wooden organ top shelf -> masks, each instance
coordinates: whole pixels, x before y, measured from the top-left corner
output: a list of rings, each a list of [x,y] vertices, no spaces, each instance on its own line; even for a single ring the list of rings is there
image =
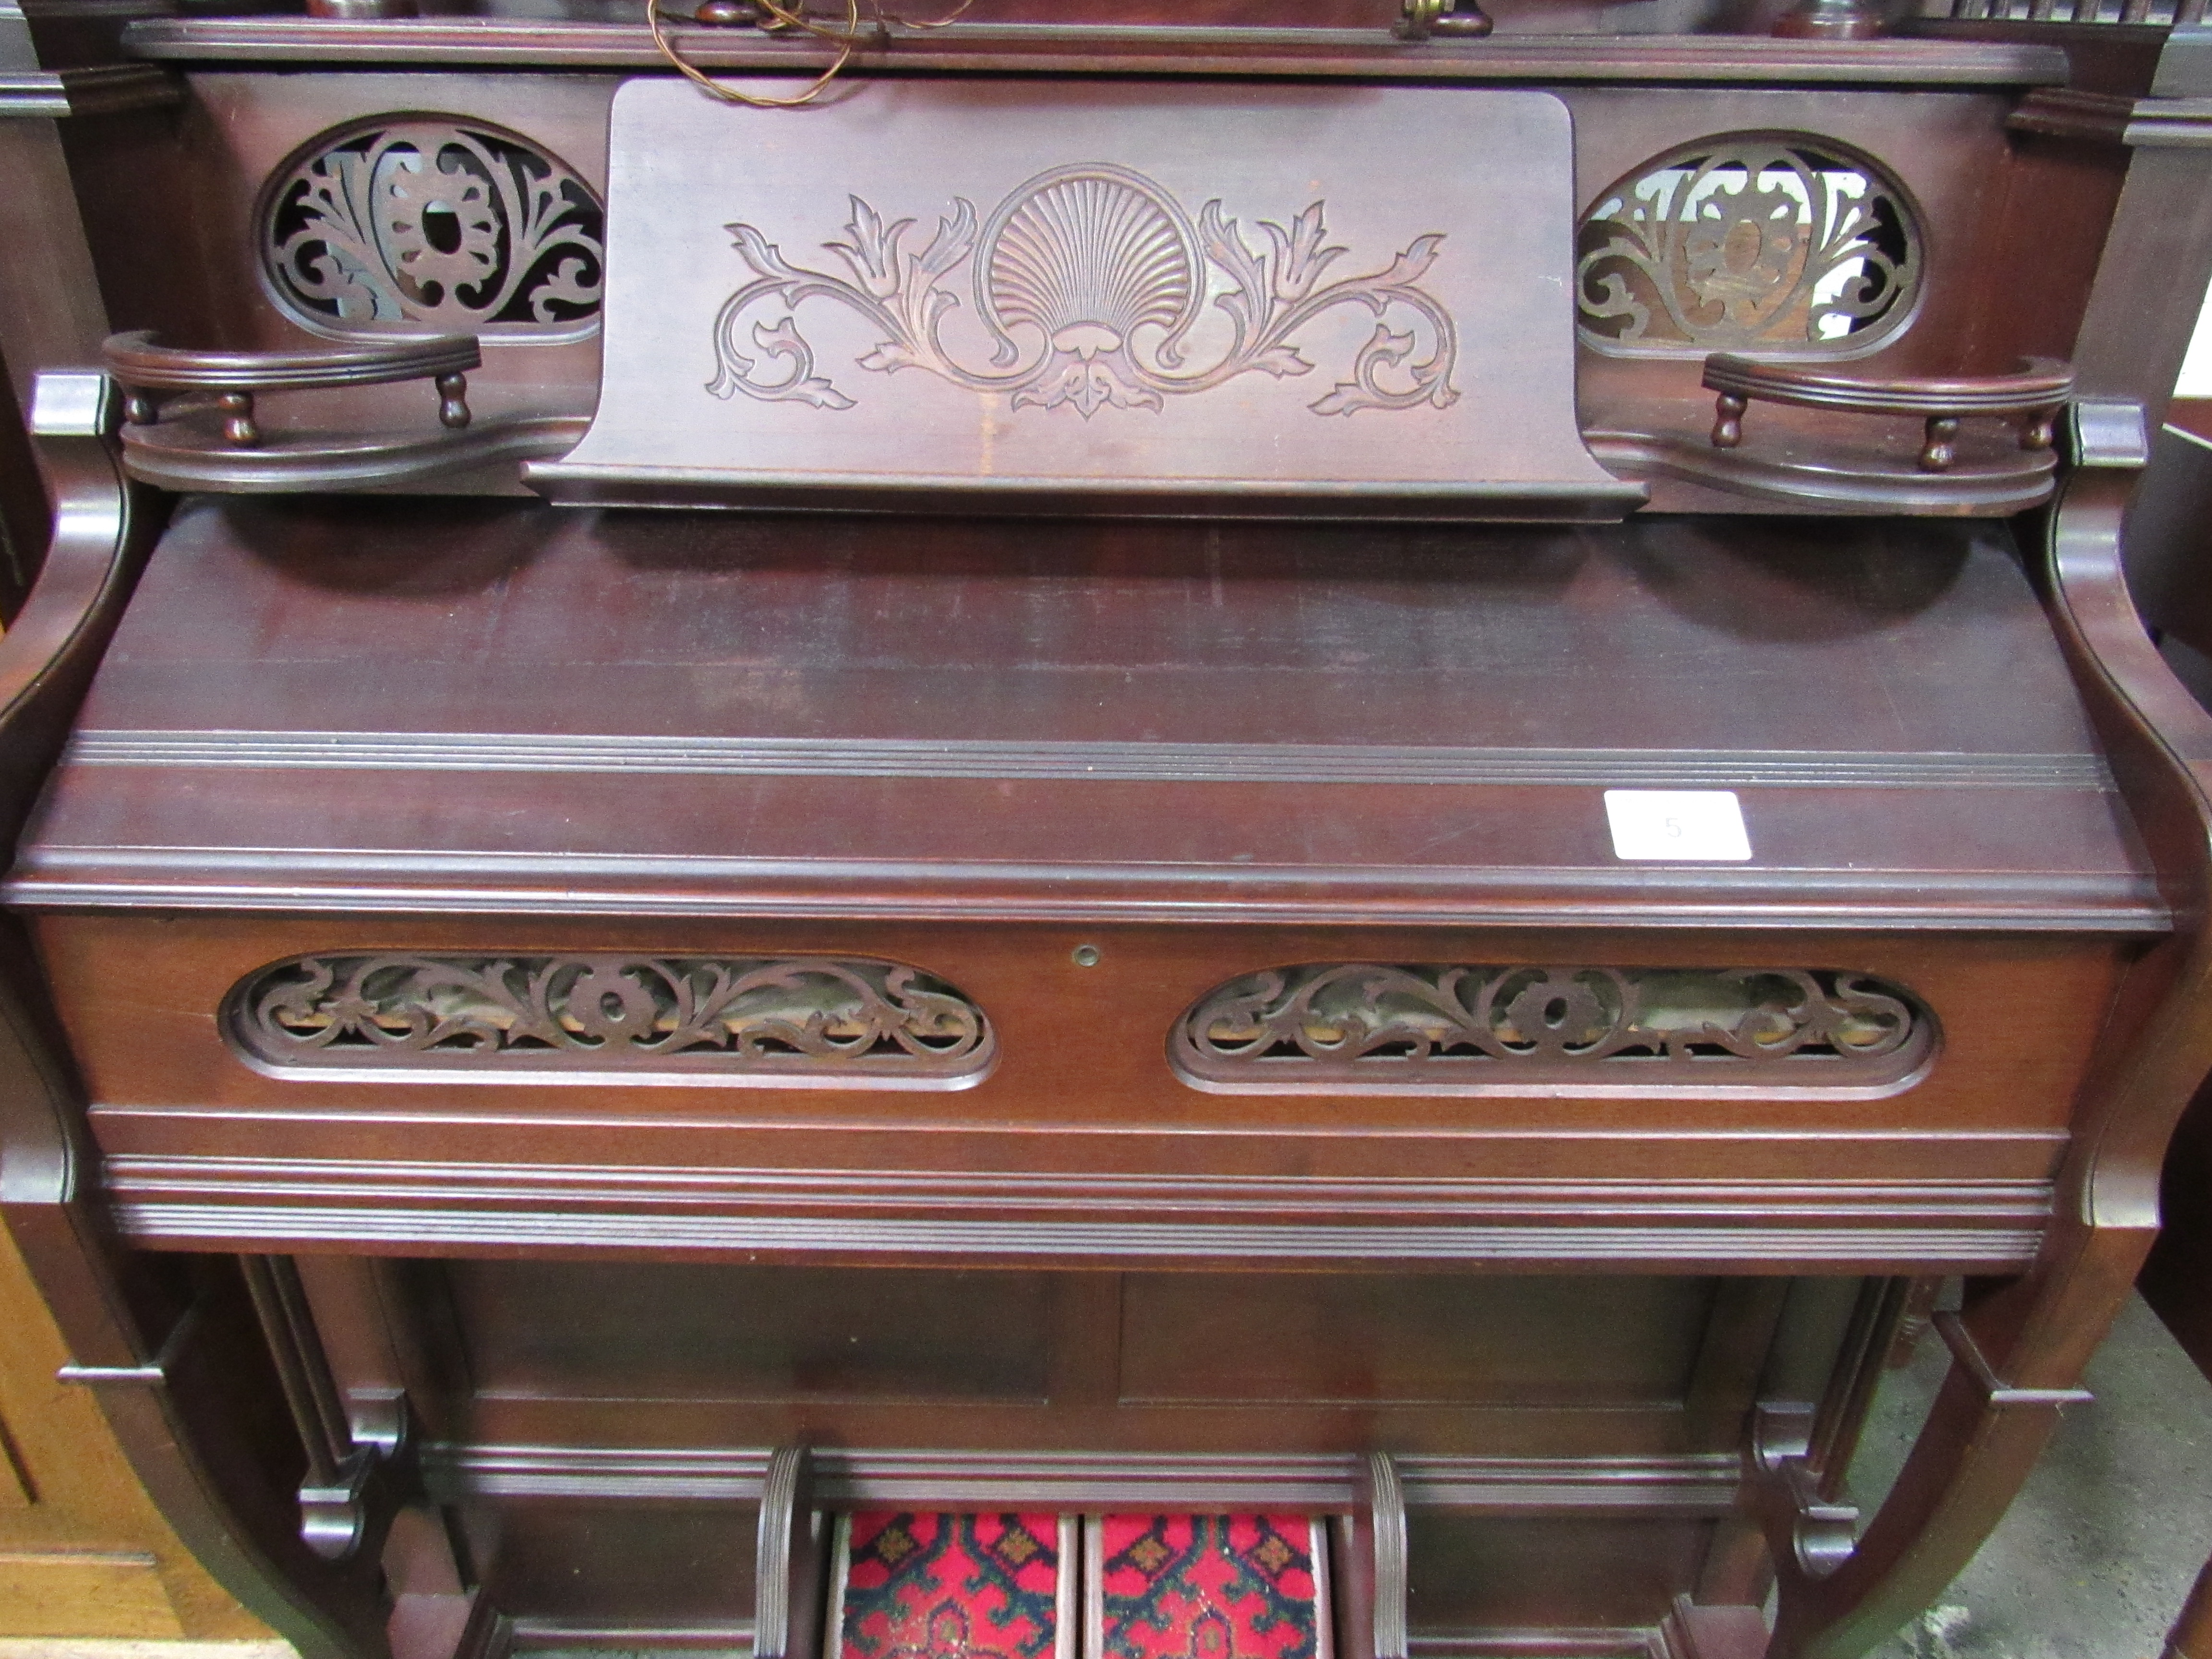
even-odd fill
[[[1631,37],[1573,8],[1342,5],[1044,17],[989,0],[939,30],[894,24],[804,109],[733,107],[678,78],[636,15],[0,17],[0,172],[55,252],[0,258],[0,339],[57,513],[43,570],[0,647],[7,823],[5,1211],[75,1354],[162,1507],[223,1583],[310,1655],[418,1659],[641,1650],[885,1659],[921,1561],[963,1564],[1026,1659],[1150,1659],[1206,1638],[1225,1659],[1556,1654],[1844,1659],[1937,1595],[2026,1473],[2154,1231],[2157,1157],[2212,1056],[2203,915],[2212,729],[2153,653],[2117,575],[2123,514],[2187,329],[2141,319],[2212,269],[2212,229],[2172,208],[2212,155],[2192,18],[1928,18],[1881,40],[1691,33],[1674,0]],[[1950,1277],[1951,1377],[1894,1489],[1851,1493],[1851,1447],[1887,1356]],[[685,61],[756,100],[805,85],[824,43],[669,19]],[[1790,27],[1863,22],[1817,0]]]

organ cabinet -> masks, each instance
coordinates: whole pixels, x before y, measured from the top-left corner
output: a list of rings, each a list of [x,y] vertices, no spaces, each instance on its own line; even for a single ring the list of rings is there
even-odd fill
[[[2194,14],[2081,1],[1901,18],[1822,0],[1779,16],[1669,1],[1059,6],[980,0],[949,18],[574,0],[416,12],[401,0],[319,0],[310,14],[51,2],[7,15],[0,342],[53,505],[52,544],[0,649],[6,808],[5,1212],[91,1388],[161,1504],[219,1579],[313,1658],[708,1651],[784,1659],[1480,1659],[1510,1654],[1845,1659],[1917,1614],[1971,1554],[2027,1472],[2150,1242],[2165,1135],[2212,1059],[2205,896],[2211,726],[2156,658],[2118,580],[2125,511],[2212,258],[2206,38]],[[1951,1375],[1894,1486],[1852,1492],[1852,1443],[1897,1331],[1932,1308]]]

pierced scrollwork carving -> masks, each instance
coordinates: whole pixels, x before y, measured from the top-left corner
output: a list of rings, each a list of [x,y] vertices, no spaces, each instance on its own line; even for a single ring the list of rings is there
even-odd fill
[[[960,1087],[981,1079],[995,1054],[995,1036],[980,1008],[952,988],[910,967],[872,960],[824,957],[744,958],[583,954],[522,956],[361,954],[300,957],[265,968],[235,987],[226,1002],[225,1030],[234,1048],[265,1069],[375,1075],[412,1068],[493,1081],[521,1070],[543,1081],[564,1073],[592,1080],[646,1073],[682,1073],[689,1079],[845,1086]]]
[[[1729,135],[1668,152],[1601,194],[1580,227],[1577,276],[1581,331],[1587,339],[1613,347],[1666,350],[1757,349],[1761,355],[1861,350],[1910,318],[1922,276],[1921,229],[1903,191],[1873,163],[1808,138]]]
[[[1636,1092],[1651,1085],[1693,1091],[1889,1092],[1917,1074],[1934,1048],[1934,1019],[1908,993],[1863,974],[1771,969],[1735,970],[1334,963],[1267,970],[1231,981],[1204,998],[1181,1019],[1170,1040],[1170,1060],[1187,1084],[1218,1092]]]
[[[604,207],[591,188],[561,161],[513,133],[454,118],[397,117],[319,135],[281,173],[264,198],[262,245],[266,268],[277,295],[310,326],[333,334],[431,327],[478,334],[572,332],[592,321],[600,309],[604,257]]]
[[[1290,379],[1314,370],[1292,338],[1322,312],[1354,304],[1377,319],[1343,380],[1308,407],[1322,416],[1455,403],[1456,328],[1448,311],[1420,285],[1445,239],[1419,235],[1382,270],[1324,282],[1324,275],[1348,250],[1328,241],[1320,201],[1282,223],[1261,221],[1267,246],[1256,249],[1215,198],[1193,219],[1158,183],[1127,167],[1099,163],[1056,167],[1023,183],[984,218],[960,198],[919,252],[906,245],[913,219],[886,222],[871,204],[854,196],[845,240],[825,242],[851,276],[795,265],[753,224],[727,225],[739,257],[756,276],[723,304],[713,330],[718,373],[707,389],[725,400],[735,395],[844,410],[855,400],[818,371],[795,313],[810,299],[832,299],[858,313],[882,336],[859,366],[878,374],[916,368],[970,390],[1009,394],[1013,407],[1073,405],[1086,420],[1103,407],[1160,409],[1164,397],[1202,392],[1249,372]],[[941,335],[963,265],[988,366],[973,368]],[[1194,365],[1193,334],[1214,313],[1224,320]]]

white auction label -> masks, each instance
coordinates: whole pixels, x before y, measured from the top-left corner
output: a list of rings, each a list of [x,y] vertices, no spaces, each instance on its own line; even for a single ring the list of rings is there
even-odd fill
[[[1604,796],[1615,855],[1623,860],[1744,861],[1753,857],[1738,796],[1731,791],[1669,791],[1607,790]]]

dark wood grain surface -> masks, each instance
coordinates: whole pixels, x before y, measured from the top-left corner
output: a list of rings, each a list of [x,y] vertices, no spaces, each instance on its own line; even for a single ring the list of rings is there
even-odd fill
[[[11,891],[33,909],[93,1099],[111,1197],[139,1237],[488,1249],[757,1251],[796,1258],[1083,1261],[2020,1262],[2040,1234],[2071,1097],[2123,963],[2166,919],[2035,600],[2001,533],[1986,527],[1644,521],[1610,530],[1448,532],[591,514],[523,505],[199,503],[187,507],[154,560],[25,849]],[[1935,1009],[1946,1044],[1926,1080],[1871,1100],[1764,1094],[1577,1099],[1205,1095],[1168,1069],[1166,1034],[1212,988],[1273,963],[1433,960],[1841,966],[1890,977]],[[230,988],[272,960],[321,951],[539,949],[850,953],[921,965],[977,1000],[1000,1035],[989,1077],[957,1093],[640,1086],[609,1075],[552,1091],[494,1073],[292,1079],[245,1065],[213,1019]],[[1749,866],[1645,866],[1612,855],[1601,794],[1622,784],[1739,788],[1756,853]],[[1673,925],[1634,935],[1589,932],[1593,917]],[[138,987],[128,1018],[108,1012],[118,975]]]
[[[170,902],[201,890],[234,903],[444,908],[458,886],[527,909],[557,871],[565,903],[617,911],[646,879],[680,881],[689,905],[727,914],[893,902],[919,876],[1000,909],[1167,915],[1222,895],[1323,915],[1498,915],[1560,882],[1579,911],[1803,918],[1847,902],[1857,917],[2155,929],[2157,902],[2033,599],[2000,535],[1988,530],[1649,521],[1613,531],[1483,532],[851,521],[574,514],[529,507],[293,504],[192,507],[155,558],[13,878],[19,902]],[[1624,865],[1607,844],[1601,792],[1619,786],[1744,788],[1755,860],[1751,869]]]
[[[1230,110],[1256,79],[1544,90],[1572,116],[1576,177],[1556,231],[1642,176],[1748,134],[1830,148],[1920,219],[1923,291],[1844,373],[1950,380],[2072,353],[2093,404],[2057,473],[1967,478],[2000,428],[1964,434],[1953,489],[1916,493],[1853,453],[1888,441],[1768,410],[1754,441],[1850,481],[1814,522],[1734,477],[1658,477],[1662,505],[1776,514],[1517,531],[642,514],[481,501],[187,501],[151,562],[24,842],[0,969],[37,992],[5,1016],[9,1213],[80,1360],[112,1371],[110,1413],[210,1553],[318,1658],[358,1647],[373,1561],[340,1593],[302,1555],[276,1395],[209,1388],[268,1358],[228,1314],[183,1354],[117,1312],[185,1251],[289,1252],[308,1307],[276,1357],[330,1377],[356,1420],[321,1425],[332,1456],[413,1411],[423,1477],[386,1560],[404,1659],[447,1659],[476,1634],[532,1648],[732,1644],[759,1606],[751,1558],[772,1448],[807,1441],[825,1504],[1352,1504],[1365,1454],[1402,1451],[1414,1626],[1431,1651],[1758,1652],[1769,1572],[1781,1575],[1775,1659],[1839,1659],[1926,1606],[2003,1508],[2148,1244],[2163,1137],[2210,1055],[2206,727],[2148,649],[2117,574],[2134,400],[2160,402],[2184,331],[2142,319],[2212,249],[2191,61],[2141,29],[1962,24],[1941,41],[1535,39],[1522,7],[1480,46],[1391,43],[1389,0],[1304,8],[1357,35],[1175,30],[1158,0],[1081,0],[1097,29],[995,28],[1030,0],[978,0],[992,26],[899,41],[890,70],[1161,77]],[[483,122],[596,190],[617,73],[658,64],[643,30],[561,17],[149,19],[134,49],[185,64],[179,112],[18,133],[27,234],[82,206],[88,234],[65,268],[0,255],[11,373],[75,365],[112,327],[205,349],[296,351],[332,331],[273,285],[265,194],[355,123]],[[1255,971],[1358,963],[1596,964],[1590,973],[1871,975],[1912,1000],[1923,1046],[1860,1086],[1656,1083],[1207,1091],[1170,1054],[1190,1011]],[[237,991],[300,959],[389,951],[411,958],[864,958],[940,975],[991,1030],[959,1087],[627,1072],[559,1037],[526,1064],[379,1066],[371,1039],[324,1071],[247,1049]],[[1833,1498],[1905,1275],[1972,1274],[1954,1372],[1893,1496],[1851,1551]],[[1652,448],[1710,427],[1696,350],[1583,337],[1571,368],[1582,420]],[[346,489],[328,434],[404,438],[432,418],[419,386],[271,394],[260,488]],[[582,417],[599,384],[599,340],[578,319],[488,349],[468,391],[480,424]],[[1699,866],[1616,859],[1601,794],[1620,787],[1735,790],[1754,856]],[[680,28],[702,64],[802,76],[819,45]],[[2024,507],[2056,484],[2045,547],[1990,521],[1887,517]],[[223,1509],[185,1489],[207,1471],[277,1551],[244,1564]],[[1415,137],[1384,158],[1391,178],[1460,159]],[[64,680],[30,733],[59,735],[76,695]],[[884,80],[837,88],[862,120]]]

